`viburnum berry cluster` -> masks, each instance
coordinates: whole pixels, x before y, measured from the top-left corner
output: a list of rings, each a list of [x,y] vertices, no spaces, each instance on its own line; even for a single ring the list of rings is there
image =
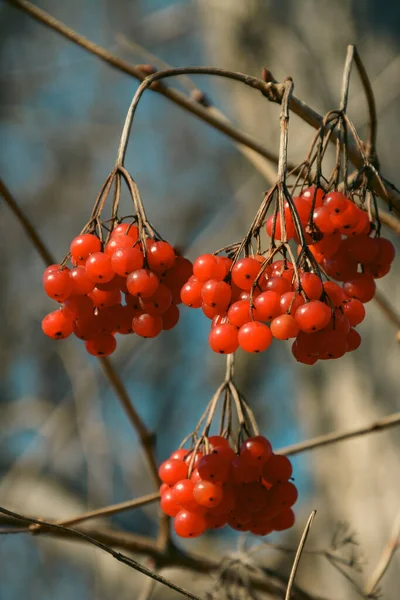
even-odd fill
[[[166,241],[148,238],[140,242],[138,225],[130,223],[120,223],[115,226],[105,245],[94,233],[85,233],[73,238],[70,248],[72,267],[53,265],[46,269],[43,276],[43,287],[48,296],[61,304],[61,308],[47,315],[41,323],[45,334],[54,339],[62,339],[72,334],[84,341],[88,353],[97,356],[106,356],[111,354],[117,346],[116,333],[126,335],[135,333],[143,338],[155,338],[161,331],[173,329],[179,319],[180,290],[183,283],[192,272],[192,264],[188,259],[177,255],[173,247]]]
[[[270,442],[261,435],[250,437],[243,442],[238,453],[234,452],[227,438],[217,435],[208,438],[209,453],[191,451],[181,448],[172,453],[169,459],[163,462],[159,469],[159,476],[163,483],[160,488],[161,498],[161,507],[165,514],[173,518],[175,532],[181,537],[192,538],[200,536],[208,529],[218,529],[227,525],[237,531],[249,531],[255,535],[264,536],[274,531],[282,531],[294,526],[295,516],[291,507],[295,504],[298,494],[295,485],[289,481],[292,475],[292,465],[287,457],[274,454]]]
[[[370,301],[376,292],[375,280],[388,273],[395,254],[394,247],[388,239],[372,235],[375,229],[369,219],[368,214],[343,194],[336,191],[325,194],[322,189],[313,186],[304,190],[300,196],[292,199],[292,206],[285,202],[283,219],[279,213],[270,216],[266,222],[266,230],[273,240],[285,238],[278,250],[285,256],[277,261],[278,253],[274,247],[265,255],[260,253],[242,258],[204,254],[195,259],[192,275],[182,289],[181,296],[183,303],[192,308],[202,308],[203,313],[212,320],[209,343],[214,352],[225,354],[234,353],[239,347],[248,352],[263,352],[271,345],[273,338],[280,340],[294,339],[292,351],[297,360],[306,364],[313,364],[319,359],[336,359],[359,347],[362,338],[354,328],[363,321],[365,314],[364,304]],[[289,241],[295,239],[300,242],[293,215],[297,218],[297,228],[301,227],[302,241],[307,246],[299,246],[297,261],[287,259]]]

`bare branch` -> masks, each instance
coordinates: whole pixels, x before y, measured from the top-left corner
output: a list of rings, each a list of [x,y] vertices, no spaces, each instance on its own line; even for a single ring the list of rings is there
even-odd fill
[[[400,512],[394,522],[394,523],[391,535],[383,551],[377,566],[365,587],[365,593],[367,597],[372,598],[377,591],[377,587],[379,583],[388,569],[393,558],[400,545]]]
[[[400,424],[400,413],[395,413],[362,427],[353,428],[346,431],[335,432],[323,435],[295,444],[283,448],[277,451],[277,454],[288,455],[292,455],[315,449],[315,448],[324,446],[339,442],[371,433],[376,433],[392,427],[399,426]]]
[[[316,509],[311,514],[309,518],[300,540],[298,548],[296,553],[290,575],[286,593],[285,600],[290,600],[291,594],[292,589],[295,578],[302,553],[310,530],[311,526],[316,515]]]

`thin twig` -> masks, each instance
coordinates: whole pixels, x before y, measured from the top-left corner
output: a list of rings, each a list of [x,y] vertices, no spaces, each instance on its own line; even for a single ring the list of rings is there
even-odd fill
[[[369,160],[377,162],[376,151],[377,127],[378,123],[376,105],[375,99],[371,83],[364,65],[356,48],[355,47],[354,60],[363,86],[368,107],[369,118],[368,127],[368,138],[365,147],[366,154]]]
[[[14,518],[31,524],[44,525],[48,528],[70,534],[74,537],[80,538],[89,543],[101,549],[115,558],[115,559],[164,585],[193,600],[200,600],[200,598],[163,577],[154,573],[135,560],[121,553],[115,551],[107,545],[99,541],[80,531],[67,527],[47,522],[42,522],[39,520],[27,517],[0,507],[0,512]]]
[[[159,500],[160,495],[157,491],[153,493],[131,500],[90,511],[69,519],[58,521],[55,524],[63,526],[70,526],[87,521],[92,519],[114,515],[141,507]],[[41,527],[34,526],[31,531],[35,531]]]
[[[359,427],[345,431],[335,432],[323,435],[295,444],[283,448],[277,451],[278,454],[287,455],[293,455],[331,444],[343,441],[349,439],[359,437],[366,434],[379,432],[391,427],[400,426],[400,412],[388,416],[362,427]]]
[[[113,55],[108,51],[72,30],[46,12],[26,0],[8,0],[9,3],[29,14],[34,18],[86,50],[97,56],[103,61],[141,81],[145,80],[146,74],[140,68],[133,66]],[[159,85],[155,91],[164,95],[176,103],[234,140],[247,146],[273,162],[277,164],[277,157],[251,137],[233,127],[223,119],[212,114],[205,108],[178,91]],[[301,100],[293,97],[290,106],[291,110],[316,130],[320,128],[323,122],[323,117]],[[385,189],[384,191],[375,175],[372,182],[375,191],[400,214],[400,191],[384,178]],[[281,103],[284,90],[284,84],[278,84],[270,75],[270,83],[266,86],[265,96],[272,102]],[[351,143],[348,148],[350,161],[358,168],[362,167],[363,161],[356,143]],[[330,139],[335,142],[337,138],[333,134]]]
[[[302,552],[305,544],[313,521],[315,517],[317,511],[315,509],[311,514],[304,530],[296,553],[290,575],[286,593],[285,600],[290,600],[291,592],[297,571],[299,564]]]
[[[392,560],[396,552],[400,546],[400,513],[396,517],[389,540],[385,546],[381,556],[375,569],[365,587],[364,592],[367,597],[372,597],[377,590],[378,585],[389,567]]]

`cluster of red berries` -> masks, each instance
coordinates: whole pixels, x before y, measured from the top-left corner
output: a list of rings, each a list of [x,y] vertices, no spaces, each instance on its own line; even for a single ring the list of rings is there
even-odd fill
[[[256,535],[264,536],[274,531],[282,531],[293,526],[295,517],[291,508],[296,502],[298,495],[295,485],[289,481],[292,475],[292,465],[287,457],[274,454],[270,442],[263,436],[249,437],[241,446],[239,454],[235,453],[226,438],[219,436],[211,436],[209,440],[212,451],[207,455],[197,451],[196,456],[184,449],[177,450],[159,467],[159,476],[163,483],[160,489],[162,510],[169,516],[174,518],[174,529],[179,536],[187,538],[200,536],[208,529],[216,529],[228,525],[236,531],[249,531]],[[189,465],[193,465],[193,471],[189,477]]]
[[[170,330],[177,324],[179,317],[180,289],[192,272],[192,264],[188,259],[176,255],[174,248],[167,242],[146,238],[146,250],[144,254],[137,225],[120,222],[113,230],[108,242],[104,247],[97,235],[86,233],[73,238],[70,249],[72,269],[65,266],[53,265],[47,268],[43,275],[43,286],[48,296],[62,304],[61,308],[47,315],[42,322],[42,328],[45,334],[54,339],[64,339],[72,334],[84,341],[88,353],[97,356],[108,356],[115,350],[117,344],[115,334],[136,334],[148,338],[156,337],[162,330]]]
[[[339,192],[333,192],[324,197],[321,189],[309,188],[294,200],[310,249],[329,277],[342,282],[342,286],[333,281],[323,281],[317,273],[298,268],[299,283],[293,265],[289,260],[278,260],[266,266],[264,256],[244,257],[233,264],[230,258],[206,254],[199,256],[193,264],[193,274],[182,289],[181,298],[184,304],[194,308],[201,308],[212,323],[209,339],[210,346],[216,353],[227,354],[235,352],[239,347],[248,352],[261,352],[267,349],[274,338],[281,340],[295,339],[291,350],[297,360],[306,364],[313,364],[319,359],[336,359],[359,347],[362,338],[354,328],[363,321],[366,312],[363,304],[371,300],[375,292],[375,279],[387,273],[394,258],[394,247],[386,238],[370,237],[370,225],[367,214]],[[287,208],[287,233],[289,238],[296,235],[291,214]],[[318,227],[319,242],[312,243],[310,227]],[[316,196],[313,226],[309,223],[314,192]],[[279,214],[275,224],[275,234],[278,238],[281,233]],[[268,234],[273,233],[271,216],[266,225]],[[348,213],[358,215],[358,222],[351,221]],[[320,214],[331,224],[330,234]]]

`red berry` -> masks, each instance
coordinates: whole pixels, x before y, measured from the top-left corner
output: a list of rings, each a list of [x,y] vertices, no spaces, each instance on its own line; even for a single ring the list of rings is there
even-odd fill
[[[247,513],[254,513],[262,510],[267,505],[268,491],[260,482],[253,482],[239,486],[237,490],[237,505],[244,509]]]
[[[155,242],[151,242],[147,247],[147,261],[150,269],[157,273],[161,274],[169,269],[174,265],[176,257],[174,249],[168,242],[162,241],[157,241]]]
[[[337,308],[342,305],[343,301],[345,297],[343,289],[339,285],[334,282],[330,281],[323,282],[323,288],[334,308]],[[329,305],[329,301],[326,303]]]
[[[326,304],[317,300],[314,300],[298,308],[295,314],[295,318],[300,327],[301,330],[307,333],[318,331],[324,328],[328,323],[331,317],[331,311]]]
[[[180,316],[179,309],[174,303],[161,315],[162,319],[162,329],[167,331],[173,329],[177,325]]]
[[[209,481],[201,481],[196,483],[193,490],[193,495],[195,500],[201,505],[209,508],[217,506],[221,502],[223,495],[222,487],[220,485],[213,483]]]
[[[239,344],[238,339],[238,331],[236,327],[230,324],[227,323],[218,325],[212,328],[209,335],[209,343],[212,350],[217,353],[224,354],[229,354],[234,353],[237,349]]]
[[[251,321],[241,327],[238,333],[238,341],[241,348],[247,352],[253,352],[257,353],[265,351],[270,345],[272,341],[272,335],[269,327],[265,324],[258,321]]]
[[[320,188],[313,186],[311,186],[303,190],[301,194],[301,198],[312,204],[315,198],[314,207],[318,207],[322,205],[324,196],[324,191]]]
[[[224,483],[228,481],[230,476],[230,471],[231,457],[226,458],[218,453],[213,453],[202,456],[199,462],[198,461],[197,469],[201,479],[215,483]]]
[[[187,478],[188,472],[188,467],[185,462],[181,460],[173,459],[172,458],[162,462],[158,470],[158,474],[162,482],[167,484],[173,486],[182,480]]]
[[[178,536],[186,538],[192,538],[200,536],[206,529],[207,525],[205,517],[199,513],[193,513],[185,510],[181,510],[176,516],[174,520],[174,529]]]
[[[181,300],[185,305],[194,308],[200,308],[202,305],[202,298],[201,294],[203,286],[203,282],[196,279],[191,279],[193,280],[189,281],[183,286],[180,294]]]
[[[377,258],[379,247],[378,239],[369,237],[365,235],[357,235],[343,240],[341,245],[350,259],[361,264],[367,264],[372,262]]]
[[[201,292],[201,296],[204,303],[212,307],[224,310],[228,308],[231,300],[231,290],[230,285],[223,281],[212,280],[208,280],[203,286]]]
[[[230,323],[235,326],[239,328],[243,325],[251,321],[252,317],[251,318],[250,302],[247,300],[240,300],[230,305],[227,315]]]
[[[170,289],[166,286],[160,282],[155,292],[151,297],[144,299],[140,298],[139,300],[141,308],[145,313],[155,316],[164,314],[171,306],[172,299],[172,295]]]
[[[283,277],[273,276],[267,281],[266,286],[265,285],[267,291],[273,291],[281,295],[287,292],[291,291],[292,286],[290,281]]]
[[[63,339],[70,336],[73,330],[73,323],[72,318],[65,314],[63,310],[60,309],[50,313],[43,318],[42,323],[42,329],[45,334],[49,337],[55,339]]]
[[[111,261],[112,267],[115,273],[123,277],[127,277],[131,272],[142,268],[143,264],[143,254],[139,247],[133,247],[119,248],[112,254]]]
[[[240,449],[240,455],[244,461],[254,462],[255,461],[264,464],[272,455],[272,447],[269,441],[264,437],[259,435],[252,437],[248,438],[242,445]]]
[[[283,294],[280,298],[280,314],[288,313],[289,314],[295,314],[296,310],[305,303],[305,301],[302,295],[292,291],[291,292],[287,292]]]
[[[211,279],[215,279],[220,281],[224,279],[226,273],[224,263],[218,259],[215,255],[209,254],[203,254],[197,258],[193,265],[193,273],[196,279],[201,282],[205,282]]]
[[[358,332],[354,329],[350,329],[346,337],[347,348],[347,352],[351,352],[355,350],[360,346],[361,342],[361,337]]]
[[[281,298],[280,294],[275,291],[267,291],[262,293],[254,299],[254,304],[256,311],[256,318],[263,321],[270,321],[277,316],[281,314],[280,298]]]
[[[321,297],[323,290],[323,285],[321,279],[315,273],[305,272],[300,275],[300,282],[303,290],[307,296],[311,300],[317,300]]]
[[[349,322],[351,327],[355,327],[363,321],[366,313],[365,308],[361,301],[355,298],[351,298],[344,301],[342,306],[344,314],[347,318]]]
[[[107,356],[111,354],[115,351],[117,344],[115,337],[111,334],[105,334],[94,338],[85,342],[85,346],[88,353],[95,356]]]
[[[276,516],[271,520],[271,525],[275,531],[282,531],[290,528],[294,525],[295,521],[295,516],[292,510],[290,509],[286,509]]]
[[[193,264],[187,259],[180,256],[176,256],[174,264],[162,277],[162,282],[170,288],[172,294],[173,302],[177,304],[181,303],[181,290],[185,283],[187,283],[193,272]]]
[[[332,222],[328,207],[320,206],[314,210],[313,217],[313,222],[322,234],[333,234],[336,228]]]
[[[102,252],[95,252],[89,256],[85,264],[87,274],[90,279],[96,283],[106,283],[112,280],[115,274],[111,264],[111,260],[110,257]]]
[[[134,224],[124,223],[120,223],[114,227],[111,233],[111,237],[113,238],[119,235],[125,235],[130,237],[135,243],[139,238],[139,232],[138,227]]]
[[[351,298],[355,298],[359,299],[363,303],[367,303],[374,297],[376,289],[376,285],[373,277],[366,273],[358,273],[349,281],[345,281],[343,284],[343,289],[346,295]]]
[[[89,294],[89,298],[93,301],[92,302],[95,307],[103,308],[107,306],[112,306],[121,302],[121,292],[118,290],[107,291],[103,291],[97,288],[96,288]]]
[[[231,468],[232,478],[234,483],[238,485],[244,483],[248,483],[260,480],[262,468],[262,463],[257,461],[251,463],[247,460],[241,456],[237,456],[232,462]]]
[[[277,317],[271,322],[270,327],[272,335],[277,339],[286,340],[291,338],[295,338],[299,334],[300,327],[298,323],[294,317],[290,314],[284,314]]]
[[[115,235],[110,238],[110,240],[105,247],[104,253],[111,258],[115,252],[119,249],[126,248],[132,248],[134,247],[139,249],[132,237],[128,235]]]
[[[181,507],[176,500],[173,490],[169,489],[162,494],[161,501],[160,505],[163,512],[170,517],[174,517],[178,514],[181,509]]]
[[[329,214],[334,215],[339,215],[344,213],[348,207],[350,203],[349,199],[341,192],[330,192],[325,196],[324,201],[324,206],[328,207]]]
[[[273,454],[266,463],[263,468],[262,475],[263,477],[268,483],[273,484],[280,482],[288,481],[292,475],[292,466],[289,459],[285,456]]]
[[[92,234],[81,234],[73,239],[71,243],[70,248],[71,256],[77,265],[84,265],[87,259],[91,254],[96,253],[101,251],[101,243],[98,237]]]
[[[158,336],[162,329],[162,324],[163,324],[161,316],[155,316],[145,313],[133,318],[133,329],[135,333],[142,337],[147,338],[153,338]]]
[[[277,482],[269,491],[268,502],[270,506],[279,510],[280,513],[284,509],[291,507],[297,501],[298,495],[297,489],[293,483],[289,482]]]
[[[94,289],[95,283],[88,276],[85,267],[81,266],[77,266],[70,271],[70,276],[72,284],[72,295],[83,295],[88,294]]]
[[[47,269],[44,274],[42,279],[43,281],[43,286],[45,291],[48,296],[60,302],[62,302],[72,294],[73,284],[70,275],[70,271],[68,268],[60,269],[55,268],[51,270]]]
[[[88,296],[84,296],[74,295],[66,299],[63,306],[62,311],[65,316],[70,319],[73,320],[79,317],[89,316],[93,314],[94,306],[92,300]]]
[[[134,296],[138,296],[142,298],[149,298],[155,294],[159,285],[159,281],[157,275],[148,269],[139,269],[129,274],[126,282],[129,293]]]
[[[232,270],[232,280],[240,289],[248,291],[251,289],[254,282],[260,270],[260,263],[256,259],[249,257],[243,258],[237,261]]]

